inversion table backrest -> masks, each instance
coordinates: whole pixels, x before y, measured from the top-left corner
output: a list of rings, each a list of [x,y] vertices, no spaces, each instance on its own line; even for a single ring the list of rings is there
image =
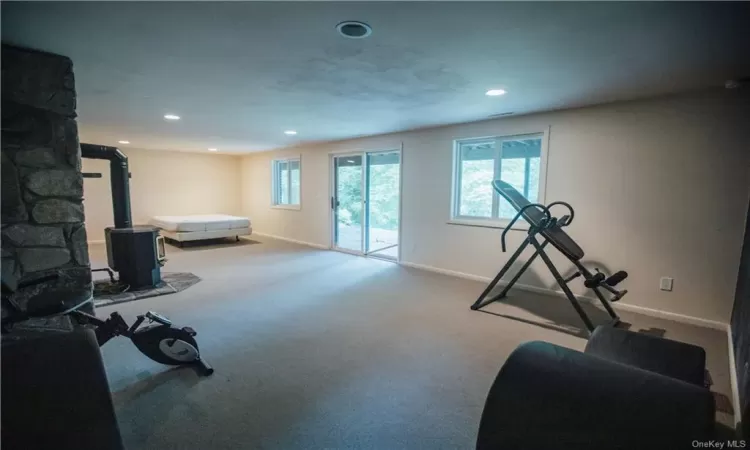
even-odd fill
[[[551,244],[572,261],[578,261],[584,257],[584,251],[574,242],[570,236],[559,227],[555,226],[541,231],[542,236],[548,240]],[[501,180],[494,180],[492,184],[495,190],[513,206],[517,211],[521,211],[524,207],[530,204],[529,200],[511,185]],[[544,212],[538,207],[531,207],[524,210],[522,214],[524,219],[533,227],[539,227],[545,216]]]

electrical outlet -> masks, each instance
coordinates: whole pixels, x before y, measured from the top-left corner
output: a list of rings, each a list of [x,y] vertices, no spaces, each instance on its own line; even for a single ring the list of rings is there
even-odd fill
[[[673,289],[673,278],[667,277],[662,277],[660,280],[660,290],[665,291],[672,291]]]

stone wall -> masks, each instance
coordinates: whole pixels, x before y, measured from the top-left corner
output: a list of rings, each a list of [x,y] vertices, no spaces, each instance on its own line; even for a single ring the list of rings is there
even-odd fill
[[[92,288],[83,207],[83,184],[76,119],[76,100],[72,60],[62,56],[3,45],[2,50],[2,163],[2,277],[4,281],[31,281],[52,274],[59,275],[56,279],[18,291],[15,299],[21,307],[25,307],[30,297],[39,292],[59,291],[61,296],[89,296]]]

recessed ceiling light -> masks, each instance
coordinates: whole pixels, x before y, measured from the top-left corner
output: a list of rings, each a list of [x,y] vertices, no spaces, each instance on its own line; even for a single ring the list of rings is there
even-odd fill
[[[506,91],[502,89],[490,89],[492,90],[488,90],[486,93],[487,96],[500,96],[506,94]]]
[[[284,131],[284,134],[289,135],[296,135],[297,133],[297,131],[291,130],[288,130]]]
[[[130,142],[126,140],[121,140],[117,142],[120,144],[130,144]]]
[[[345,21],[340,23],[336,27],[336,29],[342,37],[353,39],[360,39],[368,37],[372,34],[372,28],[365,23],[357,21]]]
[[[166,114],[165,116],[164,114],[164,119],[173,121],[180,120],[180,116],[172,114]]]
[[[216,148],[208,148],[208,151],[213,152],[215,152],[219,150]]]

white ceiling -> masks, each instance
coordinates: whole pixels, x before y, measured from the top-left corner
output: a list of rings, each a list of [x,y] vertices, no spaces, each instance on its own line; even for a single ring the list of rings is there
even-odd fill
[[[750,75],[750,3],[425,3],[354,2],[350,3],[197,3],[98,2],[2,3],[2,40],[69,56],[75,63],[80,135],[83,142],[114,145],[123,138],[138,148],[201,151],[214,146],[225,152],[246,152],[280,147],[299,142],[331,140],[481,119],[503,112],[528,113],[723,85],[727,79]],[[365,40],[347,40],[336,34],[335,25],[344,20],[360,20],[372,25],[373,35]],[[509,93],[502,97],[485,97],[489,88],[505,88]],[[166,112],[181,115],[183,120],[172,124],[161,119]],[[300,132],[296,137],[282,134],[288,128]]]

